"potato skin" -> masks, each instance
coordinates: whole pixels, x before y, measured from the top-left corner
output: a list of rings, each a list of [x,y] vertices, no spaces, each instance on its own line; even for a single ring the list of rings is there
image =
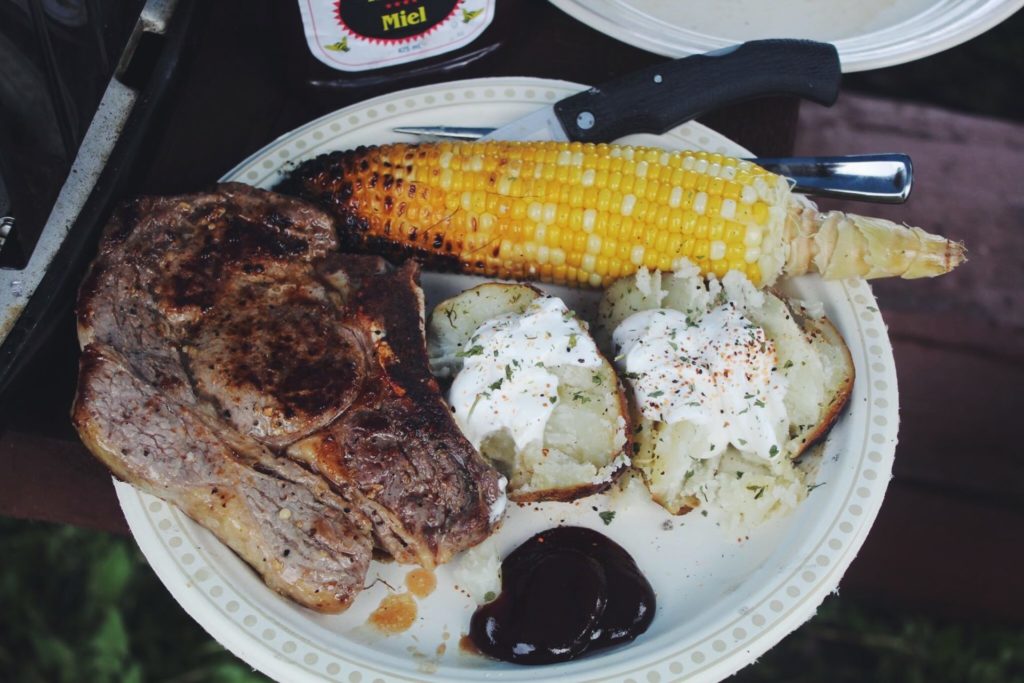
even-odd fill
[[[453,360],[456,349],[463,347],[479,325],[499,315],[512,312],[520,312],[535,298],[545,293],[530,284],[489,282],[467,290],[437,305],[428,320],[428,347],[431,353],[431,366],[440,377],[453,376],[461,370],[461,361]],[[522,468],[520,476],[511,476],[507,495],[510,500],[520,503],[548,501],[570,501],[601,492],[609,488],[629,466],[629,457],[603,480],[597,483],[589,479],[585,481],[561,482],[559,486],[534,489],[530,484],[515,486],[513,482],[533,473],[527,468]],[[600,351],[609,381],[596,390],[614,396],[613,408],[605,404],[605,414],[616,413],[613,419],[621,418],[624,442],[618,450],[611,452],[611,442],[604,468],[622,454],[631,455],[633,447],[633,422],[623,383],[619,379],[614,367]],[[582,387],[568,382],[565,386],[594,391],[592,384]],[[448,316],[454,311],[459,312],[452,318]]]
[[[803,317],[800,321],[801,327],[825,338],[827,343],[834,348],[840,350],[846,363],[846,376],[834,390],[834,396],[827,411],[812,431],[805,437],[805,441],[800,449],[791,456],[795,459],[804,453],[808,448],[821,441],[828,433],[839,418],[852,393],[856,374],[855,367],[850,350],[839,331],[829,319],[824,317],[820,318]]]
[[[837,421],[851,395],[854,379],[852,356],[839,331],[826,317],[813,315],[799,303],[774,290],[756,290],[735,280],[716,284],[688,274],[678,276],[654,272],[642,278],[624,278],[608,289],[600,304],[596,334],[607,352],[613,352],[611,341],[613,330],[632,313],[657,308],[672,308],[688,315],[702,316],[728,299],[740,306],[750,321],[764,329],[767,336],[775,342],[780,372],[788,379],[785,397],[790,424],[783,448],[787,463],[800,457],[811,445],[822,440]],[[686,422],[670,425],[642,419],[634,405],[632,419],[644,429],[636,438],[634,468],[641,472],[654,500],[674,514],[684,514],[706,503],[701,496],[706,484],[735,497],[736,485],[721,483],[719,468],[768,480],[778,482],[780,495],[800,476],[795,470],[759,469],[757,459],[738,469],[737,460],[749,457],[731,448],[716,461],[696,459],[691,454],[701,452],[700,436],[694,442]],[[692,467],[694,462],[707,462],[707,467]]]
[[[594,483],[586,483],[574,486],[547,489],[535,491],[509,491],[508,496],[513,502],[522,503],[541,502],[546,501],[569,502],[605,491],[618,481],[626,471],[630,469],[631,465],[628,459],[607,478],[606,482]],[[624,428],[626,441],[621,451],[628,455],[633,453],[633,435],[634,423],[626,391],[621,381],[617,379],[620,414],[626,424]]]
[[[519,491],[508,493],[509,500],[518,503],[527,503],[552,501],[557,502],[569,502],[605,491],[615,482],[628,467],[626,464],[616,470],[606,482],[595,484],[590,483],[572,487],[553,488],[528,492]]]

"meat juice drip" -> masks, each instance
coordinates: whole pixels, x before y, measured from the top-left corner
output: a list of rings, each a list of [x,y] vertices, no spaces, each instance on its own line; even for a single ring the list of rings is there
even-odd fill
[[[436,589],[437,581],[435,576],[432,571],[422,568],[418,568],[409,572],[406,577],[406,585],[409,591],[416,597],[422,599],[428,597]]]
[[[599,532],[580,527],[558,527],[537,534],[508,555],[502,563],[502,593],[493,601],[480,607],[472,616],[469,636],[479,651],[494,658],[520,664],[545,664],[571,660],[591,651],[630,641],[648,629],[655,612],[655,598],[652,588],[630,555],[620,546]]]
[[[369,617],[368,622],[382,632],[388,634],[402,633],[410,628],[416,620],[418,611],[415,600],[408,592],[399,594],[390,594],[383,598],[376,610]]]

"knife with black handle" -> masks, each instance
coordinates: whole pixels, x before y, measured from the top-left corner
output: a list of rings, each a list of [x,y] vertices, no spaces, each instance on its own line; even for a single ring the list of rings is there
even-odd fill
[[[834,45],[804,40],[774,39],[752,41],[710,53],[692,55],[639,70],[565,98],[493,131],[485,139],[510,140],[567,140],[587,142],[607,142],[628,134],[639,133],[660,134],[710,110],[758,97],[778,95],[793,95],[825,105],[831,105],[838,96],[841,74],[839,58]]]

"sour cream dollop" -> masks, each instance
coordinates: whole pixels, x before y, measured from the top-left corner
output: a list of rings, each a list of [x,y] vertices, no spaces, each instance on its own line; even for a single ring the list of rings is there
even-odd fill
[[[477,449],[487,436],[502,429],[507,429],[519,450],[542,439],[546,425],[558,401],[559,378],[549,370],[562,364],[587,368],[600,368],[601,359],[595,344],[574,314],[556,297],[542,296],[532,300],[522,314],[506,314],[487,321],[478,328],[460,353],[465,364],[456,376],[448,394],[456,422],[466,436]]]
[[[784,403],[786,381],[777,368],[778,358],[774,343],[766,337],[764,329],[752,323],[730,302],[711,310],[697,322],[673,309],[654,309],[637,312],[623,321],[613,332],[617,366],[632,386],[642,414],[650,420],[672,424],[686,421],[704,428],[709,446],[707,452],[690,454],[699,458],[715,457],[731,445],[741,451],[771,460],[780,454],[788,425],[787,412]]]

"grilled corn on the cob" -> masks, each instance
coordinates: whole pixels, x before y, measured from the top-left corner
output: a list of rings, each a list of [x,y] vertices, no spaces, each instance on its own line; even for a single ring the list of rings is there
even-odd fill
[[[494,277],[539,279],[548,282],[602,286],[640,269],[675,270],[686,258],[705,272],[721,276],[730,270],[741,270],[756,284],[772,284],[779,276],[818,272],[827,278],[898,276],[908,278],[935,276],[949,271],[964,260],[963,246],[915,228],[839,212],[820,213],[811,201],[790,191],[790,182],[749,162],[716,154],[599,144],[490,142],[385,145],[329,154],[300,164],[278,189],[324,204],[338,216],[343,240],[350,246],[412,253],[459,270]]]

